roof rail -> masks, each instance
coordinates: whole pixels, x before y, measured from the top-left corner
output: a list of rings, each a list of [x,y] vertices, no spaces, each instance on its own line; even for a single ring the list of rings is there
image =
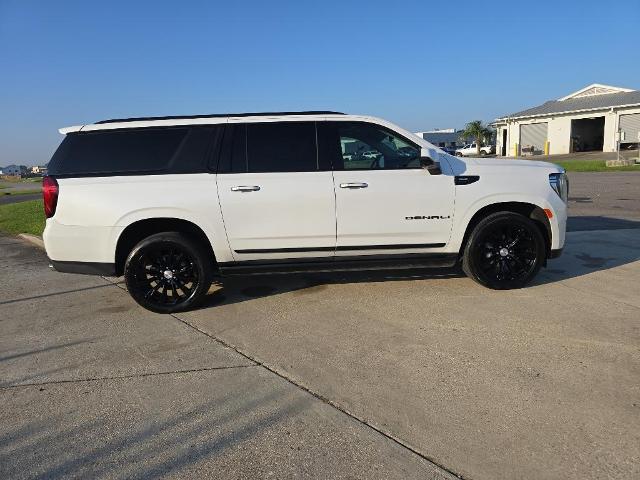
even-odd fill
[[[103,120],[95,122],[95,124],[117,123],[124,122],[142,121],[165,120],[187,119],[210,118],[233,117],[266,116],[278,116],[311,115],[345,115],[341,112],[327,111],[301,111],[297,112],[265,112],[243,113],[213,114],[198,115],[176,116],[144,117],[123,118]]]

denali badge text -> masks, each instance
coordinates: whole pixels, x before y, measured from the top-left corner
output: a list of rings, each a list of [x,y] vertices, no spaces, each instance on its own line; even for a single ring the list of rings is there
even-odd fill
[[[431,215],[429,216],[406,216],[405,219],[408,220],[423,220],[442,219],[447,219],[452,218],[449,216]]]

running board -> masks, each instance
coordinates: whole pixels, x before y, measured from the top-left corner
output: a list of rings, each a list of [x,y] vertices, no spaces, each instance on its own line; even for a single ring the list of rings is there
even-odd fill
[[[344,271],[382,270],[421,268],[442,268],[453,267],[458,259],[458,253],[388,255],[308,258],[288,259],[264,261],[260,260],[254,261],[230,262],[218,264],[222,276],[259,274],[286,273],[321,272]]]

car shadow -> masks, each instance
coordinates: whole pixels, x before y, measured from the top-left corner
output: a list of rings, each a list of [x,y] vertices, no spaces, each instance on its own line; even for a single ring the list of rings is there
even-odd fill
[[[419,269],[410,269],[363,271],[307,273],[265,274],[227,277],[215,281],[200,309],[245,302],[251,300],[284,293],[295,292],[301,296],[312,295],[326,289],[330,285],[353,283],[372,283],[466,277],[460,268],[421,268]]]
[[[466,277],[459,267],[438,269],[434,268],[383,270],[352,272],[268,274],[226,277],[215,282],[200,309],[245,302],[254,299],[290,292],[296,292],[300,295],[312,295],[326,289],[330,285],[352,283],[370,283],[458,278]],[[541,285],[554,283],[633,263],[640,259],[640,221],[618,219],[606,217],[593,216],[591,217],[572,217],[580,220],[585,228],[572,230],[577,234],[567,239],[564,252],[559,258],[550,260],[530,285]]]

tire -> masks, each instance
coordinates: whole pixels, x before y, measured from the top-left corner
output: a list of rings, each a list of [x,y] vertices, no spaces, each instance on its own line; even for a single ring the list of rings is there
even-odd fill
[[[464,273],[478,283],[488,288],[501,290],[522,288],[526,285],[536,276],[546,259],[546,243],[543,235],[538,226],[531,220],[523,215],[511,212],[497,212],[486,217],[475,226],[466,243],[463,254],[462,266]]]
[[[483,150],[480,151],[480,156],[483,157],[487,155],[487,152]]]
[[[213,260],[202,244],[179,232],[164,232],[149,236],[138,243],[129,254],[125,262],[124,275],[128,291],[134,300],[145,309],[158,313],[171,313],[184,311],[195,307],[202,302],[210,287],[213,275]]]
[[[463,157],[463,154],[461,152],[457,152],[456,151],[455,156],[462,157]]]

